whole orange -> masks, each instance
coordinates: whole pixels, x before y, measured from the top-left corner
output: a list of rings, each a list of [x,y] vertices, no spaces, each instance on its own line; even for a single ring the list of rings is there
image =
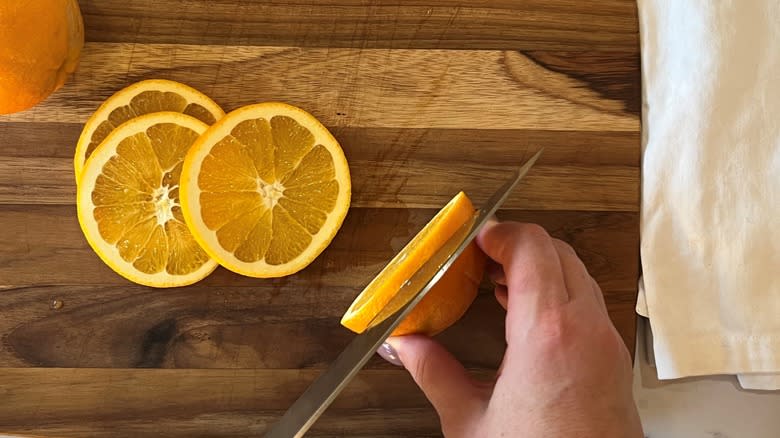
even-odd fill
[[[77,0],[38,0],[30,1],[10,0],[0,2],[0,114],[6,114],[25,110],[37,104],[63,85],[68,75],[75,70],[84,41],[83,23]]]

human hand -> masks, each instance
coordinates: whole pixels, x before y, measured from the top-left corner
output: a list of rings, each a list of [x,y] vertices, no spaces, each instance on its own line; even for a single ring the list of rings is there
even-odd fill
[[[630,354],[608,316],[601,289],[569,245],[551,237],[538,225],[505,222],[488,224],[478,237],[478,244],[493,262],[488,271],[496,286],[496,298],[507,311],[505,332],[507,348],[495,382],[475,381],[457,360],[439,344],[427,337],[416,335],[391,338],[387,341],[439,414],[443,433],[448,437],[642,437],[642,429],[632,395],[632,366]]]

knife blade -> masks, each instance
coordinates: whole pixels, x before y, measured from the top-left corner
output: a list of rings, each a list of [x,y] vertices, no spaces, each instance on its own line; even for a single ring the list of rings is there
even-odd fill
[[[281,438],[302,437],[383,343],[400,323],[424,297],[477,235],[481,228],[495,213],[512,191],[535,163],[544,149],[540,150],[521,167],[513,172],[509,180],[492,195],[470,220],[463,224],[446,243],[431,256],[399,290],[395,296],[373,320],[368,329],[353,339],[324,373],[315,380],[266,434],[265,438]]]

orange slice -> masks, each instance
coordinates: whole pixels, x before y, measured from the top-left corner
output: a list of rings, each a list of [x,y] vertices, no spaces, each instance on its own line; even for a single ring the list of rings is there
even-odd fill
[[[92,153],[83,170],[77,192],[78,217],[82,229],[90,245],[102,260],[117,273],[136,283],[157,287],[182,286],[196,282],[211,273],[217,265],[198,245],[187,228],[179,204],[179,180],[185,154],[193,143],[207,128],[206,124],[190,116],[174,112],[157,112],[132,119],[113,130]]]
[[[106,100],[87,121],[79,138],[74,158],[74,167],[77,180],[78,180],[87,158],[108,135],[121,124],[135,117],[155,112],[168,111],[180,112],[194,117],[210,126],[224,115],[224,111],[209,97],[186,85],[171,80],[153,79],[138,82],[119,91]]]
[[[443,207],[434,217],[388,264],[368,285],[353,302],[342,318],[341,324],[353,331],[360,333],[367,329],[371,323],[378,323],[382,320],[372,321],[395,296],[404,283],[442,246],[448,241],[463,224],[472,219],[475,209],[467,196],[462,191]],[[483,275],[486,257],[473,241],[422,300],[393,332],[394,336],[416,333],[432,336],[444,330],[461,318],[475,298]]]
[[[266,278],[290,275],[306,267],[326,248],[340,227],[349,208],[351,189],[349,169],[341,147],[328,130],[311,115],[300,109],[283,103],[262,103],[241,108],[232,112],[210,127],[195,143],[185,159],[181,181],[183,213],[194,236],[207,253],[227,269],[248,276]]]

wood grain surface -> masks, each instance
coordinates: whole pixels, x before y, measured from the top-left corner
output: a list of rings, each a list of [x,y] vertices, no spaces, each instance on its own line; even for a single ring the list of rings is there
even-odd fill
[[[479,205],[504,179],[509,171],[543,146],[545,153],[499,214],[501,219],[539,223],[575,248],[604,291],[611,318],[633,352],[638,256],[640,101],[638,30],[635,1],[499,0],[394,2],[370,0],[307,1],[181,0],[81,0],[87,40],[79,70],[59,92],[29,111],[0,118],[0,432],[49,436],[260,436],[352,338],[337,322],[357,293],[448,199],[462,189]],[[149,77],[179,80],[206,92],[227,110],[258,101],[281,100],[306,108],[330,128],[345,149],[353,179],[353,206],[333,243],[312,265],[294,276],[271,280],[250,279],[220,269],[195,286],[161,291],[130,284],[103,265],[87,244],[77,223],[72,157],[83,122],[105,98],[130,83]],[[440,436],[436,414],[405,372],[374,357],[310,433],[314,436]],[[503,313],[486,282],[467,316],[438,338],[476,375],[490,379],[504,354]]]

